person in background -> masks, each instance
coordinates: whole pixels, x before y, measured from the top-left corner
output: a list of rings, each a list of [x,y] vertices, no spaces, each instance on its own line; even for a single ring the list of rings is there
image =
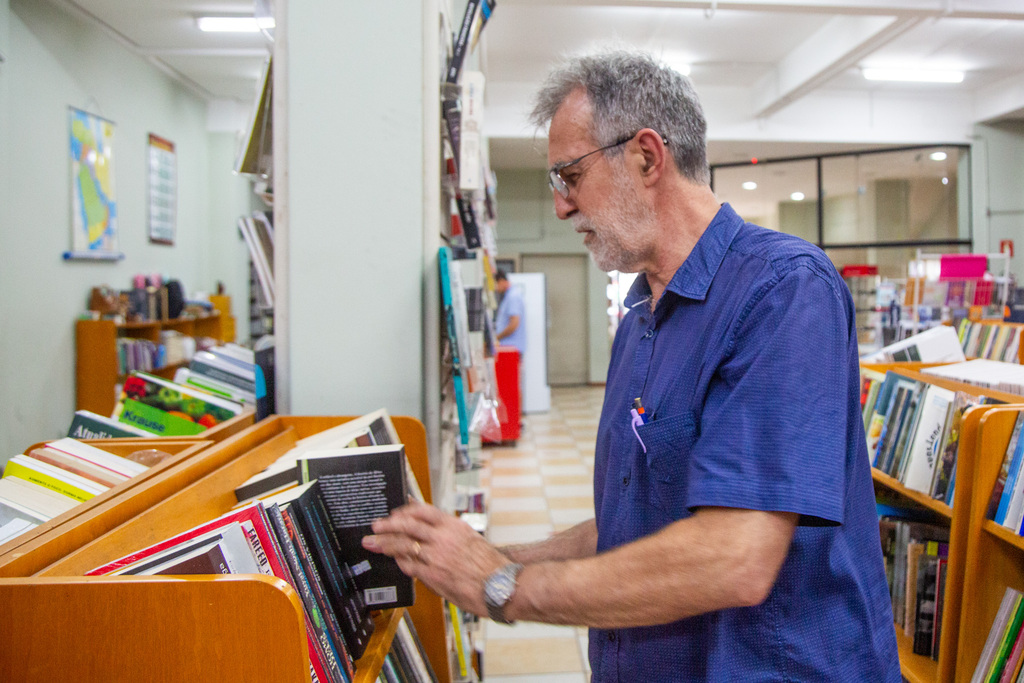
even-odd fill
[[[495,276],[495,288],[501,296],[495,318],[495,324],[496,336],[499,344],[512,346],[519,350],[521,357],[526,347],[525,306],[521,290],[512,286],[508,279],[506,272],[502,269],[497,269]]]
[[[552,73],[537,97],[532,119],[540,127],[548,123],[549,177],[557,216],[570,222],[601,269],[640,273],[625,302],[630,309],[616,332],[595,449],[594,496],[596,517],[536,543],[496,549],[461,521],[430,506],[413,503],[376,522],[364,546],[397,558],[402,569],[463,608],[505,623],[517,620],[588,626],[592,682],[765,681],[900,683],[901,676],[860,406],[856,319],[851,294],[823,251],[803,240],[747,223],[715,196],[709,184],[705,115],[688,79],[643,53],[622,50],[571,59]]]

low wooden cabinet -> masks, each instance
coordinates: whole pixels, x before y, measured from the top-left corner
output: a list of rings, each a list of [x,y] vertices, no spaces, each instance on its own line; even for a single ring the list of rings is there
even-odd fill
[[[348,417],[308,417],[270,416],[138,486],[132,495],[39,537],[16,557],[0,556],[0,582],[0,680],[29,683],[59,680],[134,681],[229,681],[299,683],[310,681],[302,603],[292,588],[275,577],[248,575],[189,577],[83,577],[84,572],[227,512],[235,504],[234,487],[270,464],[302,438],[352,419]],[[443,600],[417,582],[415,605],[408,609],[440,683],[452,683]],[[379,612],[374,636],[357,666],[357,682],[375,682],[403,610]],[[392,417],[425,499],[431,497],[425,428],[411,417]]]

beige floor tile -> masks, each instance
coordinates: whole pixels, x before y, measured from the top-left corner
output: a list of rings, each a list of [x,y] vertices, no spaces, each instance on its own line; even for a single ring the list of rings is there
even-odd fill
[[[547,506],[551,509],[579,509],[584,508],[589,509],[592,513],[594,505],[592,495],[586,496],[571,496],[551,498],[547,499]]]
[[[582,672],[583,666],[579,654],[578,638],[543,638],[533,639],[488,640],[485,651],[485,677],[518,674],[540,674]]]
[[[580,460],[577,459],[573,462],[563,462],[555,463],[551,461],[545,461],[540,466],[540,472],[544,477],[566,475],[588,475],[589,473],[586,467]],[[562,459],[567,461],[571,459]]]
[[[558,638],[579,637],[578,627],[545,624],[536,622],[520,621],[510,625],[500,624],[486,619],[483,621],[485,638],[490,639],[525,639]]]
[[[500,474],[494,474],[491,479],[492,487],[496,488],[531,487],[536,487],[546,484],[545,479],[539,474],[516,474],[512,475]]]
[[[543,475],[544,484],[548,486],[571,485],[578,485],[591,486],[593,483],[592,477],[584,470],[584,474],[558,475]]]
[[[512,487],[492,486],[490,493],[492,499],[497,499],[504,498],[545,497],[545,492],[543,487]]]
[[[533,498],[492,498],[489,502],[491,512],[535,511],[548,509],[546,498],[540,497]]]
[[[489,518],[489,524],[495,526],[508,526],[542,524],[550,524],[553,520],[550,514],[546,509],[542,510],[494,511],[492,508]]]
[[[569,673],[547,674],[534,674],[499,676],[494,676],[490,674],[485,660],[485,683],[586,683],[590,680],[589,673]]]
[[[576,497],[593,495],[593,483],[588,484],[550,485],[544,486],[545,495],[550,499],[554,497]]]

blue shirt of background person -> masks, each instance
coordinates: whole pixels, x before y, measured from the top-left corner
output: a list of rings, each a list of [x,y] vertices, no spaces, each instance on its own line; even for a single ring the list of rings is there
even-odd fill
[[[525,303],[520,289],[509,282],[507,275],[503,270],[497,269],[495,276],[495,283],[496,289],[502,296],[496,314],[495,330],[499,344],[512,346],[519,350],[521,358],[526,348]]]

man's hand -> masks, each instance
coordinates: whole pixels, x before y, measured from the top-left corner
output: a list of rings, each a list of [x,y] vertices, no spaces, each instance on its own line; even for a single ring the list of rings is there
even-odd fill
[[[375,535],[363,537],[362,546],[368,550],[394,557],[403,572],[421,580],[435,592],[466,610],[482,616],[487,616],[482,590],[485,577],[510,561],[465,522],[430,505],[419,503],[411,503],[396,510],[388,517],[375,521],[372,526]]]

